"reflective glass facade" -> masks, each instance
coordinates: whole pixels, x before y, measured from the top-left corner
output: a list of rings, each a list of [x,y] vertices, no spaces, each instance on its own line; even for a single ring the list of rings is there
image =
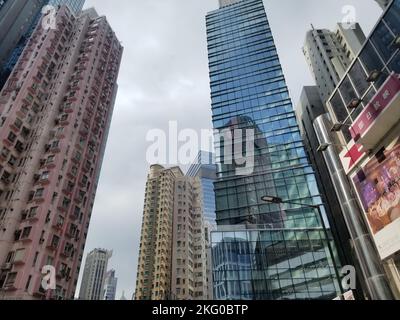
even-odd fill
[[[85,1],[86,0],[49,0],[49,5],[54,5],[52,6],[61,5],[66,5],[76,14],[78,14],[82,9],[84,5]]]
[[[338,296],[339,288],[335,277],[335,267],[331,262],[329,249],[324,233],[320,229],[310,230],[250,230],[238,232],[218,232],[212,233],[213,272],[215,297],[220,300],[272,300],[305,299],[324,299],[331,300]]]
[[[211,152],[200,151],[194,163],[190,167],[186,175],[190,177],[199,177],[201,182],[202,191],[203,197],[203,210],[204,218],[209,224],[214,225],[216,224],[215,202],[214,183],[216,179],[216,169],[214,156]]]
[[[352,138],[349,129],[353,123],[375,95],[392,72],[400,74],[400,48],[394,44],[394,39],[400,35],[400,0],[394,0],[389,7],[383,17],[376,26],[357,58],[353,63],[346,74],[341,81],[329,100],[328,105],[336,122],[346,124],[342,130],[342,136],[345,143],[349,142]],[[371,73],[379,70],[381,73],[375,82],[368,82],[367,79]],[[362,101],[359,106],[355,109],[348,108],[349,103],[355,99],[361,99]]]
[[[224,227],[241,225],[245,230],[248,225],[256,226],[260,232],[249,231],[248,237],[233,241],[235,245],[227,251],[222,249],[231,237],[219,232],[213,234],[213,253],[215,297],[219,299],[234,298],[267,299],[284,298],[283,293],[275,295],[269,288],[271,277],[267,267],[272,263],[289,263],[293,257],[299,257],[302,264],[295,269],[306,272],[307,268],[316,268],[319,263],[315,261],[301,260],[304,255],[313,255],[315,249],[308,239],[305,247],[301,246],[303,240],[287,242],[285,236],[276,248],[281,251],[279,262],[271,253],[269,246],[264,244],[263,237],[269,238],[277,230],[297,236],[296,229],[300,229],[307,234],[308,230],[318,229],[318,241],[323,241],[321,234],[326,234],[317,210],[309,209],[296,205],[283,205],[262,203],[261,198],[266,195],[279,197],[283,199],[308,204],[321,204],[321,199],[313,171],[307,158],[273,38],[262,0],[244,0],[211,12],[207,16],[207,31],[212,102],[213,123],[215,129],[251,129],[255,132],[254,151],[254,169],[251,175],[243,176],[236,175],[236,165],[224,163],[225,144],[223,139],[216,141],[217,154],[217,180],[215,188],[217,224]],[[325,298],[338,292],[340,287],[334,285],[332,291],[320,290],[319,294],[313,294],[298,287],[292,283],[293,294],[288,295],[289,298],[297,298],[297,293],[304,298]],[[229,272],[234,266],[231,261],[238,261],[247,258],[251,263],[251,272],[234,272],[221,277],[221,272]],[[334,248],[330,248],[323,259],[326,265],[333,266]],[[335,268],[331,267],[328,275],[320,278],[336,284]],[[244,255],[239,243],[252,250]],[[290,279],[291,269],[285,275],[285,279]],[[234,287],[229,285],[230,280],[235,281]],[[249,284],[254,290],[249,293]],[[326,214],[322,206],[322,215]],[[275,241],[271,247],[275,248]]]
[[[23,51],[29,39],[33,33],[42,15],[41,10],[39,10],[36,14],[28,30],[20,39],[12,52],[5,63],[0,67],[0,90],[7,80]],[[54,6],[63,5],[67,5],[76,15],[82,10],[85,0],[47,0],[43,1],[43,5],[49,4]]]

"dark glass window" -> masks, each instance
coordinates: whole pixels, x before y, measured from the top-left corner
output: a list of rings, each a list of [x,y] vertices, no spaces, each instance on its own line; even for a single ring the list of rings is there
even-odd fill
[[[353,99],[358,98],[358,97],[352,85],[348,76],[346,76],[342,82],[339,87],[339,89],[341,93],[343,98],[346,105],[347,106]]]
[[[374,70],[380,70],[384,67],[383,63],[370,42],[369,41],[362,51],[360,55],[360,59],[361,61],[368,73]]]
[[[386,14],[384,18],[385,22],[387,23],[389,27],[395,35],[400,35],[400,0],[395,0],[397,1],[394,1],[390,9]]]
[[[387,62],[393,54],[395,50],[395,49],[392,45],[394,38],[393,34],[388,29],[383,21],[381,21],[378,26],[375,30],[373,36],[372,34],[371,40],[375,46],[379,53],[383,58]]]
[[[336,91],[336,92],[332,98],[331,103],[332,109],[336,117],[339,122],[343,122],[348,116],[347,108],[346,107],[343,102],[343,101],[340,96],[339,91]]]
[[[350,77],[360,97],[364,95],[364,94],[368,89],[370,85],[366,80],[367,79],[367,75],[364,70],[359,61],[358,59],[351,68],[349,72]]]
[[[395,56],[389,65],[389,70],[392,70],[396,72],[396,73],[400,73],[400,50]]]

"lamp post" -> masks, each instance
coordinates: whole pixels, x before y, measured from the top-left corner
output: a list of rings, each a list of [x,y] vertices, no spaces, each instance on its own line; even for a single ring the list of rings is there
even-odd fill
[[[321,209],[321,205],[314,205],[302,203],[297,202],[288,200],[283,200],[282,198],[273,196],[262,196],[261,200],[268,203],[277,204],[287,204],[298,205],[302,207],[302,208],[306,208],[317,209],[318,214],[320,219],[321,219],[321,222],[326,239],[328,247],[332,260],[333,265],[337,279],[338,279],[339,287],[342,293],[344,292],[341,281],[341,278],[338,271],[336,267],[333,251],[330,244],[329,235],[326,228],[325,229],[325,225]]]

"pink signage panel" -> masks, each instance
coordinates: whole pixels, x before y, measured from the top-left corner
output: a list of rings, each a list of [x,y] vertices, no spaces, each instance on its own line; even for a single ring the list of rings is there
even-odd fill
[[[381,88],[375,96],[355,121],[350,130],[352,137],[357,142],[368,130],[381,113],[385,110],[393,99],[400,91],[400,79],[398,74],[392,74]]]

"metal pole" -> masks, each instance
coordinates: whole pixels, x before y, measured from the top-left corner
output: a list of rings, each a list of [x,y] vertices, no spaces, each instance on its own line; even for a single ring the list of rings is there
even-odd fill
[[[363,214],[353,193],[348,181],[347,175],[344,170],[334,146],[332,145],[333,141],[328,128],[331,127],[331,122],[328,117],[328,113],[317,118],[314,122],[314,128],[320,144],[328,144],[330,145],[323,154],[342,210],[343,216],[351,237],[356,255],[370,296],[374,300],[393,300],[394,298],[386,277],[379,257],[370,234],[363,218]]]

